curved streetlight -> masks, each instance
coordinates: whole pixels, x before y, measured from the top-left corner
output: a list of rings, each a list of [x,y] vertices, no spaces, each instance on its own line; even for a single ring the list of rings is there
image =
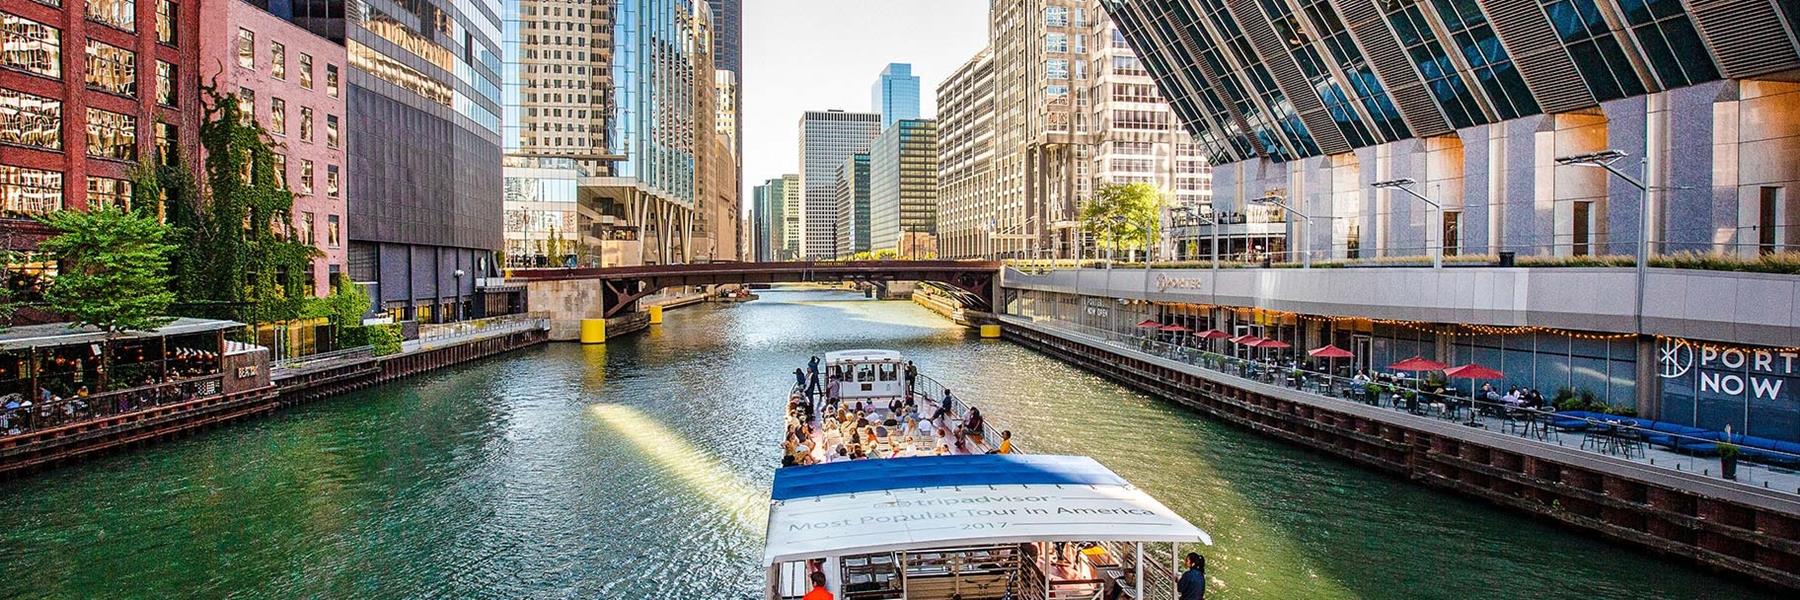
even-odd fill
[[[1312,262],[1310,248],[1310,237],[1313,221],[1312,217],[1295,209],[1287,203],[1282,196],[1274,195],[1269,195],[1259,198],[1250,200],[1249,203],[1256,204],[1273,205],[1282,208],[1285,212],[1294,214],[1306,220],[1307,226],[1305,231],[1306,235],[1302,236],[1302,241],[1304,246],[1302,263],[1304,268],[1310,268]]]
[[[1384,189],[1396,189],[1425,203],[1440,215],[1444,212],[1442,206],[1410,188],[1418,182],[1410,178],[1401,178],[1392,180],[1373,183],[1372,187]],[[1433,232],[1443,226],[1437,219],[1428,218],[1426,229],[1426,242],[1432,249],[1433,268],[1442,268],[1442,263],[1444,247],[1441,240],[1433,244]]]
[[[1648,214],[1648,195],[1649,187],[1643,182],[1617,169],[1612,164],[1629,156],[1626,152],[1614,149],[1609,149],[1604,151],[1559,157],[1554,159],[1556,166],[1584,166],[1601,168],[1639,189],[1639,218],[1640,222],[1636,252],[1636,275],[1637,281],[1636,308],[1636,319],[1637,331],[1640,335],[1644,333],[1643,317],[1645,297],[1645,285],[1647,258],[1647,242],[1650,230]]]

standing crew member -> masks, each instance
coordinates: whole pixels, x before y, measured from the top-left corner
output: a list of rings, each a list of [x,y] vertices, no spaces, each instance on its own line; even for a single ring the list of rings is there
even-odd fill
[[[1202,600],[1205,592],[1205,577],[1204,573],[1205,563],[1204,557],[1195,552],[1191,552],[1186,555],[1186,563],[1189,569],[1183,573],[1178,582],[1178,600]]]
[[[826,579],[824,573],[818,571],[814,571],[810,574],[810,578],[813,588],[804,595],[802,600],[834,600],[834,596],[826,587]]]

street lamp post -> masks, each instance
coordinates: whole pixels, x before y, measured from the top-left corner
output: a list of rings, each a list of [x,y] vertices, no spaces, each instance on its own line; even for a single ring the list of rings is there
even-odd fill
[[[1643,320],[1648,244],[1648,239],[1650,232],[1648,209],[1648,195],[1649,187],[1642,181],[1619,170],[1612,164],[1629,156],[1625,152],[1613,149],[1598,152],[1560,157],[1555,159],[1555,163],[1560,166],[1584,166],[1601,168],[1639,189],[1639,226],[1636,254],[1636,276],[1637,280],[1636,301],[1636,319],[1637,331],[1641,336],[1644,332]]]
[[[1414,179],[1406,178],[1391,180],[1373,183],[1372,187],[1379,188],[1396,189],[1425,203],[1439,215],[1443,212],[1442,206],[1410,188],[1417,183]],[[1433,269],[1442,268],[1444,245],[1442,239],[1434,243],[1432,239],[1434,231],[1441,228],[1441,216],[1437,219],[1428,218],[1426,228],[1426,242],[1432,249]]]
[[[1283,209],[1287,212],[1299,216],[1305,220],[1307,224],[1305,235],[1302,239],[1304,247],[1302,264],[1304,268],[1310,268],[1312,262],[1310,237],[1313,221],[1311,217],[1295,209],[1285,202],[1283,197],[1275,195],[1271,195],[1251,200],[1250,203],[1275,205]]]

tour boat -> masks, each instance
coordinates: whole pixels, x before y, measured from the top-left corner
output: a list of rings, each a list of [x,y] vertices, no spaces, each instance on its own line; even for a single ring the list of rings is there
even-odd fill
[[[805,455],[804,463],[778,468],[772,488],[763,563],[767,570],[766,600],[799,600],[812,588],[812,573],[820,573],[833,597],[844,600],[1046,600],[1124,598],[1175,598],[1182,543],[1211,544],[1210,536],[1090,457],[1009,452],[1001,453],[993,424],[964,428],[971,406],[916,370],[900,353],[887,350],[848,350],[830,353],[803,372],[789,399],[790,414],[812,412],[803,443],[785,444],[786,456]],[[925,419],[940,412],[947,397],[952,399],[934,424],[965,433],[945,442],[933,434],[908,435],[903,418],[915,412]],[[865,428],[846,435],[838,424],[839,408],[853,414],[859,402],[870,424],[891,424],[898,429],[864,437]],[[864,459],[837,459],[837,446],[866,444]]]

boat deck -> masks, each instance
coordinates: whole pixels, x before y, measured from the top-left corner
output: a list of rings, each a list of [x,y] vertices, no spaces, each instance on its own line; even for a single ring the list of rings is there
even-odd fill
[[[790,450],[801,464],[817,464],[856,459],[859,448],[863,459],[874,459],[955,454],[985,454],[997,448],[999,436],[984,423],[982,434],[962,433],[969,406],[957,399],[951,399],[951,410],[940,413],[942,393],[934,395],[929,390],[940,387],[922,378],[907,393],[912,406],[893,407],[895,398],[856,400],[834,398],[828,391],[809,399],[799,391],[790,396],[790,427],[800,422],[794,409],[799,403],[812,402],[814,415],[806,423],[805,450],[796,447]],[[841,457],[837,454],[839,447],[845,451]]]

